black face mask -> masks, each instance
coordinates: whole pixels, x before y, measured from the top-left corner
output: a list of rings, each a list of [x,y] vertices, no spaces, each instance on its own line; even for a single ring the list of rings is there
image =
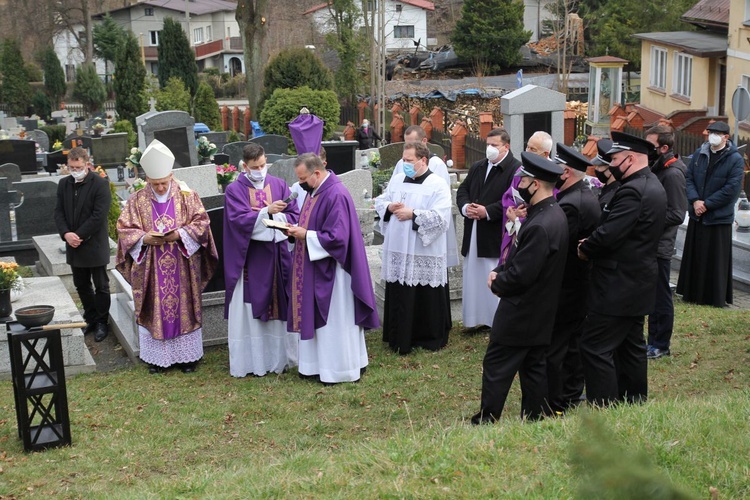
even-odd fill
[[[560,190],[563,186],[566,181],[561,178],[558,178],[555,184],[556,189]]]
[[[606,185],[611,177],[606,175],[606,171],[601,171],[595,170],[595,174],[597,178],[601,183]]]
[[[648,159],[649,165],[651,165],[655,164],[658,160],[660,158],[661,154],[658,150],[659,149],[654,149],[649,151],[648,155]]]
[[[610,167],[610,171],[612,175],[617,181],[621,181],[626,172],[621,171],[619,167],[629,158],[627,157],[621,161],[620,164],[616,165],[611,164]],[[625,170],[629,170],[630,166]]]
[[[531,193],[529,189],[531,187],[531,183],[529,186],[523,188],[519,186],[517,189],[519,195],[523,200],[526,205],[529,205],[533,196],[536,192],[532,193]]]
[[[314,189],[314,188],[310,186],[307,182],[304,182],[299,184],[300,188],[302,188],[306,193],[311,194],[313,193]]]

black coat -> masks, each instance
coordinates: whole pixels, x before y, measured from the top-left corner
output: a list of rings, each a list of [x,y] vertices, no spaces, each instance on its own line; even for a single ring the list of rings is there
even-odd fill
[[[566,216],[568,232],[568,244],[567,257],[561,290],[556,321],[563,322],[585,317],[587,311],[586,303],[590,274],[590,263],[577,258],[577,252],[578,242],[590,236],[597,226],[601,217],[601,211],[597,198],[583,182],[579,181],[565,190],[558,193],[558,202]]]
[[[108,214],[112,200],[108,181],[93,172],[89,172],[77,188],[74,179],[71,175],[59,181],[57,195],[57,200],[54,215],[58,232],[64,241],[64,233],[75,232],[83,241],[78,248],[73,248],[66,244],[66,262],[73,267],[96,267],[108,265],[110,258],[110,253],[108,231]],[[78,193],[76,200],[76,188]]]
[[[462,207],[467,204],[475,203],[485,206],[490,219],[475,220],[465,217],[464,233],[461,252],[464,257],[468,254],[473,227],[477,227],[477,255],[481,258],[499,258],[501,253],[503,212],[502,197],[506,190],[510,187],[513,177],[521,162],[513,157],[510,150],[501,163],[494,167],[485,181],[488,164],[488,160],[484,159],[472,165],[465,179],[457,188],[456,202],[459,209],[463,215]]]
[[[605,206],[609,203],[614,195],[615,191],[620,187],[620,181],[616,181],[602,187],[600,192],[598,202],[599,200],[600,209],[604,210]]]
[[[552,196],[529,207],[526,218],[511,249],[506,263],[494,270],[498,273],[491,287],[493,293],[501,297],[492,325],[491,341],[510,346],[536,346],[549,345],[567,256],[568,238],[565,214]]]
[[[369,126],[367,132],[361,127],[356,130],[355,137],[359,144],[359,149],[362,150],[368,149],[376,147],[376,140],[381,142],[381,137],[377,133],[374,128]]]
[[[603,211],[600,225],[581,246],[581,250],[593,263],[588,302],[589,310],[613,316],[638,316],[648,314],[653,308],[657,278],[657,249],[663,230],[666,211],[666,194],[660,182],[647,167],[624,179],[611,201]]]
[[[686,191],[686,165],[671,152],[664,155],[661,155],[651,168],[665,189],[667,201],[667,207],[664,230],[658,248],[657,257],[663,259],[671,259],[673,255],[678,227],[684,222],[688,205]]]

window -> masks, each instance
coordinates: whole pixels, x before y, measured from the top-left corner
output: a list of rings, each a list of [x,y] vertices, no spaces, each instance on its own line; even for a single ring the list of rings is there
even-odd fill
[[[154,16],[154,9],[152,8],[145,8],[145,16]]]
[[[158,46],[159,31],[149,31],[149,37],[150,45],[153,46]]]
[[[675,94],[689,99],[691,97],[692,69],[692,56],[682,53],[675,53],[673,84],[673,93]]]
[[[211,26],[207,26],[206,29],[206,41],[212,41],[212,30]]]
[[[649,80],[649,85],[652,87],[663,90],[667,89],[666,88],[667,49],[653,46],[651,48],[651,56]]]
[[[396,4],[395,9],[396,12],[398,13],[402,12],[402,10],[403,6],[400,4]]]
[[[414,25],[410,26],[394,26],[394,38],[414,38]]]
[[[193,38],[194,38],[193,42],[194,44],[198,44],[203,43],[203,28],[195,28]]]
[[[377,10],[377,0],[368,0],[367,5],[367,11],[370,12]]]

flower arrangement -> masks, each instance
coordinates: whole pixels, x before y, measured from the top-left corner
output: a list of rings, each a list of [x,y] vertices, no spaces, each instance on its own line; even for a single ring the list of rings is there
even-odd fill
[[[369,163],[369,167],[372,168],[380,168],[381,160],[381,158],[379,152],[372,152],[370,156]]]
[[[101,166],[97,166],[93,171],[103,178],[108,178],[108,174],[106,172]]]
[[[21,288],[21,281],[18,272],[18,264],[14,262],[0,262],[0,289],[5,290],[17,290]]]
[[[197,146],[197,152],[199,156],[203,159],[210,159],[212,155],[216,153],[217,149],[216,145],[214,143],[210,143],[205,136],[201,136],[198,141]]]
[[[128,189],[128,192],[132,194],[144,188],[147,184],[145,180],[139,178],[138,177]]]
[[[61,141],[57,140],[53,143],[52,148],[52,150],[55,151],[59,150],[63,148],[63,144]]]
[[[105,129],[105,125],[101,123],[97,123],[92,126],[92,131],[93,129],[94,133],[101,134]]]
[[[226,163],[223,166],[218,164],[216,168],[217,176],[217,181],[220,186],[225,186],[234,181],[238,177],[239,173],[238,169],[233,165]]]
[[[130,151],[130,155],[126,158],[127,166],[131,168],[139,166],[142,153],[137,147],[133,147]]]

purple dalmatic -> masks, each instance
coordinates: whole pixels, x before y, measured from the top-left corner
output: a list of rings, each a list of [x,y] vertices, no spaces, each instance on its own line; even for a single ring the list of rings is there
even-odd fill
[[[362,235],[356,210],[350,194],[334,173],[329,171],[330,175],[312,196],[307,196],[301,211],[299,225],[307,229],[316,231],[320,243],[331,256],[314,262],[310,261],[304,240],[297,240],[294,253],[289,320],[289,331],[301,332],[301,340],[313,339],[316,329],[327,325],[337,264],[341,266],[351,277],[351,290],[354,301],[355,324],[364,328],[377,328],[379,324],[374,294]]]
[[[159,306],[162,319],[162,325],[163,339],[171,339],[180,335],[180,304],[181,284],[178,261],[183,258],[180,254],[181,250],[180,244],[176,243],[154,246],[154,255],[156,275],[156,280],[158,288],[156,302]],[[166,202],[162,203],[151,199],[152,211],[153,231],[166,232],[177,228],[175,214],[174,197],[170,197]]]
[[[256,189],[250,180],[243,174],[234,182],[228,185],[225,191],[223,254],[226,287],[225,304],[225,319],[228,315],[228,309],[238,279],[244,279],[244,303],[252,303],[253,317],[263,321],[278,319],[287,320],[288,300],[287,285],[291,268],[291,257],[286,239],[278,243],[270,241],[259,241],[250,239],[261,209],[276,201],[288,198],[290,194],[289,188],[283,180],[266,174],[262,189]],[[298,218],[298,210],[296,202],[291,202],[283,211],[288,223],[295,224]]]
[[[298,154],[309,153],[319,154],[322,140],[324,123],[320,118],[312,114],[301,114],[287,125],[289,129]]]

